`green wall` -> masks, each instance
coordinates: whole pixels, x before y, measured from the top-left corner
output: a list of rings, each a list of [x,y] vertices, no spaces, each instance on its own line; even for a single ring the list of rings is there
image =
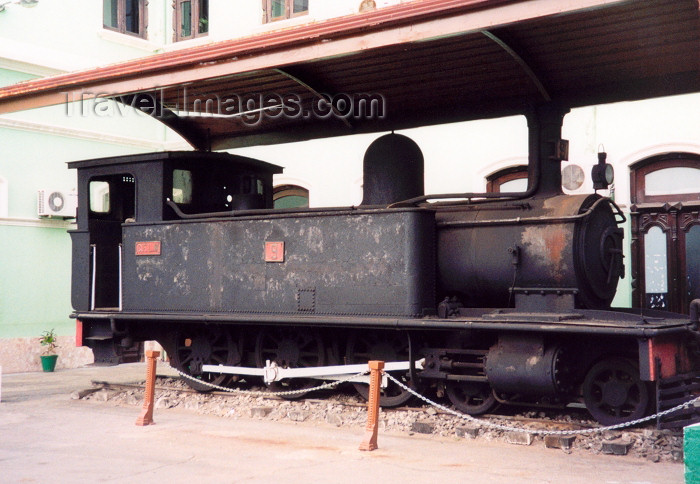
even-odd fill
[[[7,181],[9,208],[8,218],[0,219],[0,338],[38,337],[42,330],[55,328],[60,336],[74,334],[74,322],[68,317],[72,310],[70,304],[71,242],[67,230],[71,224],[58,220],[41,219],[37,216],[36,193],[39,188],[70,190],[76,188],[76,173],[67,168],[65,163],[74,160],[134,153],[154,150],[84,139],[78,139],[17,129],[0,128],[0,177]]]
[[[32,75],[11,70],[7,69],[0,68],[0,86],[5,86],[33,79],[37,77]]]
[[[0,268],[3,275],[0,279],[0,338],[39,336],[43,330],[54,328],[62,335],[74,333],[74,323],[68,317],[71,311],[70,304],[70,240],[64,228],[44,228],[0,225],[0,238],[2,245],[0,252]]]

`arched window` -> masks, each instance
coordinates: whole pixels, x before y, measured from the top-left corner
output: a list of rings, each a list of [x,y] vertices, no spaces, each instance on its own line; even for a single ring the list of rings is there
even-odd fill
[[[631,166],[632,236],[632,277],[636,282],[633,292],[633,304],[638,307],[658,309],[687,313],[690,301],[700,297],[700,218],[700,155],[688,153],[670,153],[639,161]]]
[[[273,189],[273,194],[274,208],[294,208],[309,207],[309,191],[302,187],[295,185],[291,185],[287,184],[278,186]]]
[[[645,159],[631,166],[631,198],[633,203],[656,202],[666,203],[671,202],[683,202],[700,201],[700,155],[685,153],[673,153]]]
[[[526,165],[517,165],[500,170],[491,174],[486,177],[487,181],[486,192],[521,192],[526,191],[528,174]]]

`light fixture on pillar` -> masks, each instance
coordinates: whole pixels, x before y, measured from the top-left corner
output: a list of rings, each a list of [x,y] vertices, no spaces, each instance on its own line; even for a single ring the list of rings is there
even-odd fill
[[[593,166],[591,175],[594,190],[606,189],[614,182],[614,170],[612,165],[606,162],[607,154],[605,151],[601,151],[601,147],[599,147],[598,158],[598,164]]]
[[[4,1],[0,1],[0,12],[4,11],[7,5],[13,4],[17,4],[28,8],[35,7],[40,2],[37,0],[6,0]]]

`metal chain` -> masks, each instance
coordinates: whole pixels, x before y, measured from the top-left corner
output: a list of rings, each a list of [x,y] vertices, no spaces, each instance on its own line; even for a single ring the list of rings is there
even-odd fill
[[[700,397],[697,397],[687,402],[670,409],[665,410],[653,415],[631,421],[604,427],[599,427],[590,429],[562,431],[527,429],[498,424],[479,419],[467,414],[462,413],[435,402],[418,393],[395,378],[389,372],[383,372],[388,378],[402,388],[428,404],[455,416],[479,425],[505,431],[519,432],[531,434],[548,435],[576,435],[590,433],[596,433],[628,427],[660,417],[664,416],[690,406],[700,401]]]
[[[369,373],[369,371],[362,372],[351,376],[345,379],[325,383],[315,387],[296,390],[273,392],[269,391],[263,392],[257,391],[243,390],[235,388],[224,387],[200,380],[175,368],[175,371],[180,375],[185,378],[206,386],[225,392],[257,396],[286,396],[299,395],[318,390],[332,388],[342,383],[350,382],[360,377]]]
[[[536,435],[579,435],[591,433],[601,433],[605,431],[626,428],[667,415],[700,402],[700,396],[670,409],[665,410],[649,416],[626,422],[609,426],[578,430],[546,430],[528,429],[489,422],[457,411],[433,401],[410,388],[387,372],[381,372],[400,387],[426,403],[449,414],[482,426],[504,431],[520,432]],[[351,382],[363,375],[367,375],[369,371],[362,372],[344,379],[325,383],[315,387],[291,391],[271,392],[250,391],[220,386],[200,380],[179,370],[175,369],[180,376],[211,388],[226,392],[257,396],[289,396],[302,394],[318,390],[332,388],[342,383]]]

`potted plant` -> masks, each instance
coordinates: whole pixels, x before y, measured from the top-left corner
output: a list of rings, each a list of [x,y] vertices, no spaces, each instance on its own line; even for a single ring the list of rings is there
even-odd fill
[[[40,344],[46,347],[41,356],[42,367],[44,372],[54,372],[55,367],[58,356],[56,353],[57,343],[57,337],[53,328],[50,330],[44,331],[39,339]]]

